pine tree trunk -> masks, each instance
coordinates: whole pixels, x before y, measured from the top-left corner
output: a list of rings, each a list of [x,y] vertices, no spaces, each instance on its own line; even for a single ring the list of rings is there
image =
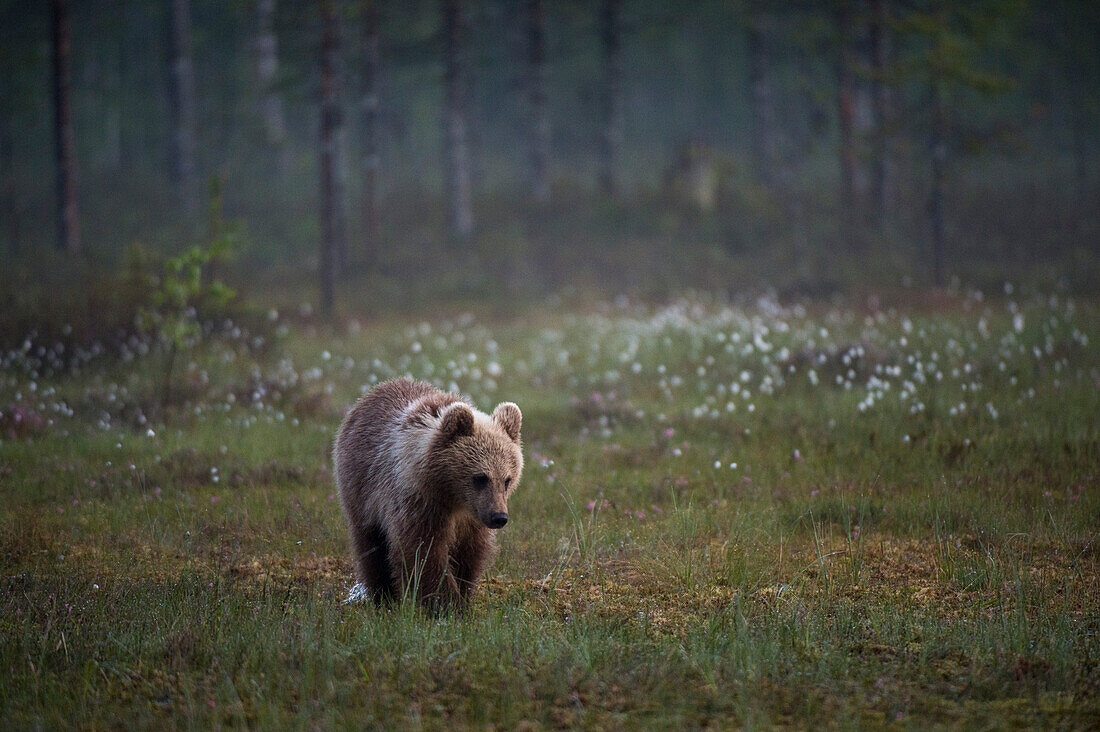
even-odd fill
[[[757,11],[748,21],[749,75],[749,89],[752,123],[752,154],[754,173],[757,181],[766,186],[773,187],[775,182],[775,153],[774,136],[776,128],[774,116],[773,96],[769,72],[769,52],[765,18],[762,12]]]
[[[176,188],[180,210],[187,225],[194,228],[197,212],[197,187],[198,175],[196,161],[197,146],[195,132],[196,106],[191,39],[190,0],[170,0],[169,47],[169,92],[173,129],[171,149],[171,176]]]
[[[364,252],[368,265],[376,264],[378,256],[380,222],[378,210],[378,177],[380,166],[377,133],[379,104],[380,48],[378,10],[376,0],[364,0],[363,11],[363,89],[362,112],[362,161],[363,183],[362,214],[363,220]]]
[[[55,149],[57,158],[56,185],[58,212],[58,233],[57,248],[70,254],[76,254],[81,248],[78,216],[79,210],[76,174],[75,141],[71,95],[71,28],[67,0],[52,0],[52,75],[53,79]]]
[[[886,226],[889,215],[889,201],[893,199],[892,171],[893,167],[890,152],[890,139],[892,123],[890,88],[886,79],[890,56],[889,13],[886,0],[873,0],[871,31],[872,90],[876,128],[874,140],[874,164],[872,194],[875,220],[880,229]]]
[[[547,110],[547,100],[545,87],[546,68],[545,14],[542,0],[527,0],[527,56],[530,124],[530,182],[532,199],[539,203],[546,203],[550,197],[549,156],[550,152],[550,125]]]
[[[855,243],[856,198],[855,189],[856,160],[854,134],[855,96],[851,44],[851,16],[847,9],[842,9],[837,12],[838,47],[837,66],[837,90],[839,137],[839,164],[841,179],[841,212],[842,234],[846,245],[853,247]]]
[[[468,239],[473,229],[470,163],[466,112],[467,82],[467,63],[465,43],[466,24],[460,0],[443,0],[443,16],[445,83],[445,121],[446,171],[450,229],[452,237],[460,241]]]
[[[598,182],[600,191],[606,195],[614,195],[616,191],[615,166],[621,134],[621,18],[622,0],[603,0],[599,13],[598,29],[603,55],[603,87],[601,97],[601,124],[598,151]]]
[[[335,0],[321,0],[322,23],[320,89],[320,222],[321,234],[319,267],[322,314],[331,315],[334,309],[334,304],[337,262],[342,234],[337,200],[338,194],[337,149],[340,120],[336,83],[336,57],[338,53],[338,30]]]
[[[273,156],[274,168],[279,175],[284,175],[290,168],[290,153],[283,101],[276,88],[279,63],[278,52],[278,40],[274,26],[277,0],[256,0],[256,30],[255,46],[257,83],[259,90],[258,112],[263,126],[264,140]]]
[[[944,213],[947,154],[947,119],[942,95],[939,90],[938,82],[934,80],[932,86],[931,102],[932,122],[930,142],[931,176],[931,196],[929,204],[929,212],[932,237],[932,259],[933,281],[938,288],[945,285],[945,236]]]

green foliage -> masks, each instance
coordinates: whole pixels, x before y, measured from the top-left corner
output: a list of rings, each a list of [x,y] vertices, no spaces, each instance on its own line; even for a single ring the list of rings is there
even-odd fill
[[[234,290],[214,276],[215,264],[225,260],[233,253],[239,239],[238,228],[225,223],[222,213],[221,184],[215,179],[211,184],[210,221],[210,238],[205,246],[193,246],[164,262],[159,274],[153,277],[148,304],[139,309],[135,321],[138,328],[156,333],[159,341],[167,352],[162,391],[162,405],[170,401],[173,370],[178,356],[186,353],[198,343],[201,335],[200,312],[224,308],[235,296]],[[137,268],[142,266],[140,252],[132,261]]]
[[[151,305],[138,313],[139,325],[144,328],[158,331],[169,342],[177,346],[183,346],[198,333],[198,306],[203,305],[218,306],[225,305],[235,295],[234,291],[218,279],[207,284],[203,284],[203,271],[216,260],[212,248],[194,246],[179,255],[169,258],[164,264],[155,288],[151,294]]]
[[[910,42],[911,54],[897,61],[896,68],[887,76],[895,82],[914,79],[936,86],[940,94],[953,99],[966,90],[989,96],[1002,94],[1014,88],[1014,79],[1001,70],[990,70],[986,58],[990,50],[999,45],[1010,44],[1015,34],[1005,37],[1002,27],[1015,23],[1022,15],[1024,4],[1019,0],[989,0],[967,3],[938,2],[933,0],[903,11],[893,26],[902,38]]]
[[[205,260],[201,264],[208,280],[215,264],[230,259],[240,248],[243,238],[243,224],[236,222],[227,222],[224,216],[224,185],[220,177],[212,176],[209,185],[209,199],[208,222],[209,236],[205,251]]]

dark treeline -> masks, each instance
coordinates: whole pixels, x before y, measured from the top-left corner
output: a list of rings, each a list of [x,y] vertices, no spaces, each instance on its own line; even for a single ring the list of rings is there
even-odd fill
[[[670,3],[653,0],[409,0],[138,0],[122,3],[0,0],[0,246],[11,262],[33,262],[47,249],[110,267],[137,243],[164,253],[204,239],[210,190],[224,191],[224,213],[244,226],[241,262],[322,273],[322,306],[332,306],[334,280],[349,272],[407,282],[440,257],[473,261],[512,287],[530,287],[537,271],[548,287],[587,277],[624,288],[666,276],[662,284],[714,285],[752,274],[807,288],[873,271],[941,285],[957,274],[984,282],[1033,270],[1087,285],[1097,268],[1097,135],[1100,124],[1100,6],[1089,0],[900,0]]]

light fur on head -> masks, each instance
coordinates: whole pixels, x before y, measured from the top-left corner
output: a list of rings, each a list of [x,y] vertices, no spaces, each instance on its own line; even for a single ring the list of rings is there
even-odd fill
[[[501,402],[494,410],[492,414],[492,418],[506,433],[517,444],[520,440],[520,436],[522,420],[522,414],[518,406],[512,402]]]

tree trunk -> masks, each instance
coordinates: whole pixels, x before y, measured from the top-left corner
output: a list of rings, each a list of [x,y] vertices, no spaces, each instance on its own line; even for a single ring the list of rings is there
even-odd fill
[[[379,19],[376,0],[364,0],[363,11],[363,88],[362,111],[362,160],[363,182],[362,215],[363,219],[364,253],[369,266],[377,262],[378,255],[380,222],[378,210],[378,177],[380,166],[377,133],[379,101],[378,90],[380,70]]]
[[[170,8],[169,47],[169,92],[173,129],[171,152],[171,176],[176,188],[180,210],[188,227],[194,227],[197,210],[197,179],[195,122],[196,114],[195,90],[191,44],[190,0],[171,0]]]
[[[467,64],[465,42],[466,24],[460,0],[443,0],[443,16],[445,83],[445,137],[447,169],[446,173],[449,204],[449,220],[451,235],[459,241],[469,238],[473,229],[471,195],[470,156],[467,135],[466,102],[467,92]]]
[[[57,158],[56,183],[58,214],[58,249],[73,255],[80,250],[79,216],[75,152],[75,138],[71,97],[71,34],[70,17],[66,0],[52,0],[52,75],[53,79],[55,149]]]
[[[929,212],[932,235],[932,259],[933,281],[935,286],[942,287],[945,283],[945,237],[944,214],[946,170],[947,160],[947,119],[943,100],[937,80],[933,80],[931,99],[932,123],[930,141],[931,179],[931,195],[929,205]]]
[[[336,66],[338,50],[338,23],[335,0],[321,0],[322,25],[320,87],[320,222],[321,234],[319,267],[322,314],[331,315],[334,309],[334,304],[337,263],[343,235],[339,213],[338,199],[339,191],[337,164],[338,160],[337,150],[340,119],[336,81]]]
[[[103,127],[102,162],[110,172],[116,174],[120,172],[122,163],[122,140],[123,78],[122,80],[124,44],[116,42],[115,39],[122,37],[124,14],[121,6],[111,9],[110,19],[100,28],[110,40],[102,45],[102,62],[105,68],[102,98],[103,108]]]
[[[1082,210],[1089,210],[1089,185],[1088,166],[1089,160],[1088,145],[1091,132],[1086,117],[1086,111],[1079,108],[1074,116],[1073,129],[1074,140],[1073,147],[1075,189],[1077,206]]]
[[[874,140],[874,166],[872,187],[873,211],[876,223],[880,229],[885,228],[889,215],[889,202],[893,197],[892,175],[893,169],[890,153],[890,139],[892,124],[890,88],[886,80],[890,54],[890,38],[888,32],[889,14],[886,0],[873,0],[871,31],[872,90],[876,128]]]
[[[257,0],[256,11],[257,28],[255,42],[257,84],[259,89],[258,111],[263,126],[264,140],[273,156],[274,168],[280,176],[286,174],[290,166],[290,153],[283,101],[276,88],[279,62],[278,55],[278,40],[274,27],[274,19],[276,11],[276,0]]]
[[[340,93],[343,75],[338,54],[336,61],[335,81],[337,92],[337,126],[335,138],[335,160],[334,164],[335,178],[334,201],[337,231],[336,264],[338,276],[342,277],[348,275],[349,251],[347,237],[347,191],[349,176],[347,148],[348,127],[345,125]],[[339,16],[338,14],[337,31],[339,36]]]
[[[847,9],[840,9],[836,16],[838,39],[837,70],[837,90],[839,137],[839,163],[841,179],[841,195],[840,199],[841,211],[842,233],[846,245],[850,247],[854,246],[855,224],[855,207],[856,203],[855,184],[856,157],[854,143],[854,115],[855,99],[853,69],[851,54],[851,15]]]
[[[776,165],[774,137],[776,128],[772,89],[769,72],[769,50],[766,29],[767,22],[763,12],[756,11],[748,21],[749,77],[749,90],[752,124],[752,156],[754,173],[758,182],[770,188],[774,186]]]
[[[5,221],[5,231],[9,251],[13,254],[18,254],[20,250],[20,238],[18,209],[14,179],[14,164],[13,155],[14,151],[12,131],[12,119],[6,104],[0,110],[0,199],[3,203],[3,214]]]
[[[546,68],[545,15],[542,0],[527,0],[527,57],[530,124],[530,182],[532,199],[538,203],[546,203],[550,197],[549,159],[550,141],[550,126],[547,110],[547,100],[545,87]]]
[[[120,7],[122,32],[116,42],[119,64],[119,108],[128,108],[134,95],[133,88],[142,86],[139,82],[142,69],[131,57],[132,47],[131,36],[138,36],[137,30],[139,23],[137,17],[142,9],[131,3],[124,3]],[[144,151],[145,125],[138,120],[129,119],[125,115],[121,117],[119,167],[124,173],[132,169],[134,161],[143,159]]]
[[[598,29],[603,55],[603,87],[601,97],[601,125],[598,149],[598,182],[600,191],[606,195],[615,195],[616,185],[614,169],[621,135],[621,17],[622,0],[603,0],[599,13]]]

